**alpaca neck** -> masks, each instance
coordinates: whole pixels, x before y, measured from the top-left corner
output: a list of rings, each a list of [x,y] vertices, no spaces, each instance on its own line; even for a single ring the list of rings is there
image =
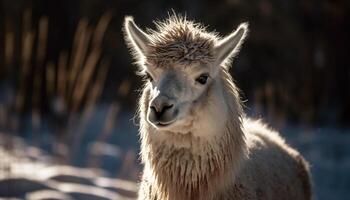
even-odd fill
[[[202,106],[203,108],[211,118],[204,118],[204,121],[195,121],[194,126],[198,123],[202,123],[201,127],[208,123],[213,125],[207,127],[210,131],[199,130],[195,128],[187,134],[166,133],[156,132],[148,126],[145,120],[141,118],[141,134],[142,144],[141,151],[148,178],[153,180],[162,193],[161,199],[210,199],[218,188],[223,188],[228,185],[228,180],[231,180],[239,170],[243,159],[246,154],[244,135],[241,128],[241,106],[236,88],[233,83],[229,74],[224,69],[220,73],[220,87],[215,89],[220,91],[225,101],[215,102],[211,102],[210,106]],[[219,110],[211,106],[219,105],[224,102],[227,115],[216,111],[214,116],[211,112]],[[208,97],[215,101],[215,93],[207,93],[213,97]],[[211,130],[210,127],[215,127],[216,131]]]

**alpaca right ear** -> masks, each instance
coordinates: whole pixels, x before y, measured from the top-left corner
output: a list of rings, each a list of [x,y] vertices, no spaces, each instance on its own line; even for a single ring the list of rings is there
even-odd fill
[[[134,22],[133,17],[129,16],[127,16],[126,18],[125,16],[124,24],[125,38],[129,44],[130,48],[136,53],[140,56],[144,56],[147,52],[149,43],[150,43],[150,38],[148,34],[147,34],[138,27]]]

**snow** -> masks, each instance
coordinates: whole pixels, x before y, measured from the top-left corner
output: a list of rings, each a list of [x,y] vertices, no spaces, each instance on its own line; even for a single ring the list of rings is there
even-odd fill
[[[315,200],[337,200],[348,199],[350,196],[350,130],[333,127],[300,127],[291,125],[283,127],[280,131],[282,136],[286,138],[286,142],[298,150],[309,162],[311,166]],[[139,179],[140,171],[142,167],[138,158],[139,144],[139,139],[137,133],[138,126],[133,123],[133,113],[128,111],[120,111],[117,116],[114,126],[110,133],[103,139],[99,138],[100,127],[103,127],[103,120],[108,112],[108,106],[100,106],[97,111],[92,116],[86,128],[86,132],[79,140],[79,149],[75,152],[71,152],[67,144],[61,143],[57,146],[66,154],[70,155],[69,161],[71,165],[78,167],[88,167],[99,168],[105,172],[106,178],[119,178],[135,181]],[[49,147],[55,138],[51,136],[43,136],[37,145],[42,150],[48,153],[52,153],[52,147]],[[53,162],[47,155],[39,156],[40,152],[34,148],[29,148],[27,157],[35,157],[40,158],[40,162]],[[32,144],[32,134],[24,134],[22,137],[25,143]]]
[[[287,142],[300,151],[303,156],[308,160],[311,166],[312,176],[314,187],[315,200],[337,200],[348,199],[350,196],[350,130],[325,127],[326,128],[306,128],[289,127],[282,131],[287,140]]]

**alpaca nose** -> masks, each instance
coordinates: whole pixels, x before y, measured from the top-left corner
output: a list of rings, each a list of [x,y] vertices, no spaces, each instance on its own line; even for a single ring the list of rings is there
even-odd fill
[[[162,120],[160,121],[165,120],[166,116],[167,116],[172,112],[166,112],[170,110],[174,107],[174,103],[173,100],[168,97],[164,95],[160,95],[153,99],[150,105],[150,108],[154,115],[155,115],[155,118],[157,121]],[[165,114],[166,113],[168,114]]]
[[[166,103],[159,104],[155,104],[150,106],[151,110],[154,112],[158,119],[160,119],[165,112],[170,109],[174,106],[173,104],[169,104],[165,102]]]

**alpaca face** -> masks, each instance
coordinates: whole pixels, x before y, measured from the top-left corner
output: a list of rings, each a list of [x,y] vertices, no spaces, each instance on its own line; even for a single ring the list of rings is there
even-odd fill
[[[195,110],[203,104],[208,89],[217,75],[217,68],[214,68],[207,64],[202,64],[198,63],[190,65],[184,65],[180,63],[173,63],[173,66],[163,67],[148,66],[145,73],[147,74],[150,93],[149,98],[150,99],[147,112],[147,121],[156,128],[162,130],[172,130],[177,127],[187,127],[193,120],[193,111]]]
[[[191,132],[194,124],[204,129],[209,118],[221,117],[225,111],[224,98],[221,93],[222,88],[218,74],[222,67],[227,70],[228,64],[231,58],[238,52],[247,31],[247,24],[241,24],[236,31],[224,38],[219,38],[213,33],[206,32],[204,28],[200,25],[177,16],[173,16],[164,22],[156,22],[157,30],[146,33],[139,28],[130,17],[126,17],[124,26],[127,40],[132,51],[135,59],[139,65],[141,73],[147,78],[147,83],[145,88],[148,92],[148,105],[144,105],[145,109],[146,122],[151,124],[156,130],[180,133],[186,133]]]

